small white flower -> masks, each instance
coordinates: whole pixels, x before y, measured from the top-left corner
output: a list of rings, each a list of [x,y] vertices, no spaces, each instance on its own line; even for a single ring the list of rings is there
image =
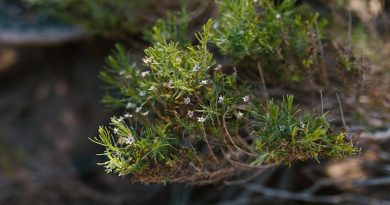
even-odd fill
[[[242,98],[244,102],[249,102],[249,96],[247,95]]]
[[[190,105],[191,101],[190,97],[186,97],[184,100],[184,104],[188,105],[189,103]]]
[[[208,81],[207,80],[203,80],[199,83],[202,85],[207,85],[208,83]]]
[[[130,145],[134,143],[135,139],[131,136],[126,136],[128,137],[121,137],[118,139],[118,143],[121,144],[125,144]]]
[[[281,16],[278,12],[278,14],[276,14],[276,18],[279,19],[281,18]]]
[[[305,129],[306,126],[305,125],[303,122],[300,122],[300,125],[301,129]]]
[[[193,72],[197,72],[199,70],[199,66],[197,65],[195,65],[192,69]]]
[[[240,111],[236,114],[236,116],[238,119],[242,118],[244,114]]]
[[[146,95],[146,91],[140,91],[139,93],[139,97],[140,95],[141,97]]]
[[[142,107],[137,107],[136,109],[136,113],[140,112],[142,109]]]
[[[189,118],[193,118],[194,114],[194,112],[190,110],[188,110],[187,115]]]
[[[119,117],[118,120],[120,122],[121,122],[125,119],[123,117]]]
[[[144,77],[150,74],[150,71],[143,71],[145,72],[141,72],[140,76],[143,77]]]
[[[134,139],[132,136],[129,136],[123,139],[124,140],[124,144],[128,144],[129,145],[133,144],[135,140]]]
[[[169,82],[165,85],[169,88],[174,88],[173,83],[172,79],[171,81],[170,79]]]
[[[141,114],[141,115],[145,116],[149,114],[149,111],[147,111]]]
[[[200,117],[199,118],[198,116],[197,121],[201,123],[205,122],[206,119],[202,116]]]
[[[126,72],[122,70],[122,71],[119,72],[119,75],[125,75],[126,73]]]
[[[153,85],[147,90],[152,91],[156,89],[154,85]]]
[[[116,134],[120,131],[119,130],[118,128],[114,128],[113,130],[114,134]]]
[[[218,21],[217,23],[216,21],[213,25],[213,29],[217,29],[219,25]]]
[[[220,71],[222,67],[222,65],[220,64],[218,64],[217,67],[214,68],[214,71]]]
[[[136,106],[136,104],[130,102],[128,104],[127,102],[126,108],[128,109],[137,107]]]
[[[223,104],[224,100],[224,98],[221,94],[218,98],[218,103]]]
[[[126,118],[132,118],[134,116],[132,115],[128,113],[127,113],[123,116]]]
[[[176,61],[177,63],[181,63],[182,59],[180,57],[176,57]]]
[[[253,0],[254,3],[257,3],[258,0]]]
[[[152,62],[153,58],[151,56],[150,58],[146,57],[141,60],[146,64],[148,64]]]

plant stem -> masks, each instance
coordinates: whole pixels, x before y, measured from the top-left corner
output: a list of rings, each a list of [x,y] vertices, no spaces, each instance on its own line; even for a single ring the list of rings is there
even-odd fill
[[[262,86],[263,95],[267,100],[269,97],[267,90],[265,81],[263,71],[261,64],[259,60],[257,60],[257,65],[259,73]]]

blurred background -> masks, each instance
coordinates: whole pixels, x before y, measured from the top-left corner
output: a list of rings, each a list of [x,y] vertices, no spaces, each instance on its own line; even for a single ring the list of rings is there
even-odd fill
[[[298,162],[290,167],[278,167],[270,169],[255,179],[248,185],[237,183],[228,186],[224,183],[205,186],[195,186],[179,184],[149,185],[133,183],[129,178],[105,174],[103,168],[96,165],[98,158],[95,154],[103,151],[87,139],[96,136],[98,125],[107,124],[109,119],[116,111],[107,109],[102,105],[103,85],[97,76],[104,66],[104,60],[116,42],[125,43],[139,60],[147,43],[142,36],[143,30],[149,28],[157,18],[163,17],[168,10],[180,9],[177,1],[162,0],[136,1],[115,0],[81,1],[64,0],[60,1],[30,0],[0,0],[0,204],[167,204],[171,205],[194,204],[390,204],[390,1],[386,0],[302,0],[297,2],[318,12],[329,21],[329,38],[336,44],[344,40],[350,27],[354,48],[361,52],[369,69],[363,77],[364,90],[357,102],[346,98],[343,102],[349,126],[360,132],[359,146],[363,149],[360,154],[342,161],[316,162]],[[195,30],[206,19],[214,14],[213,1],[199,1],[189,4],[196,15],[193,24]],[[338,104],[329,110],[338,113]],[[119,19],[112,18],[116,15]]]

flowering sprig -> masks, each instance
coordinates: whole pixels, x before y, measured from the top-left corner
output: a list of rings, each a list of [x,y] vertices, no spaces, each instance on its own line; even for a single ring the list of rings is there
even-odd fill
[[[114,172],[123,175],[132,174],[133,179],[145,182],[160,182],[180,180],[210,180],[209,176],[229,170],[227,176],[215,177],[219,180],[239,172],[233,167],[241,165],[247,168],[276,163],[290,163],[295,160],[316,159],[323,157],[338,158],[357,151],[344,138],[344,133],[333,133],[324,116],[317,116],[311,113],[299,115],[299,111],[293,104],[293,96],[287,96],[281,103],[263,99],[261,93],[251,88],[257,85],[250,82],[237,82],[239,72],[228,73],[218,64],[207,47],[210,41],[218,46],[223,55],[237,55],[242,57],[262,54],[277,50],[279,42],[274,39],[268,39],[266,29],[260,32],[237,33],[238,37],[235,42],[221,42],[224,22],[220,22],[216,32],[210,33],[212,23],[210,20],[203,28],[203,32],[196,35],[199,44],[186,46],[174,41],[169,41],[155,29],[156,42],[150,47],[146,49],[142,67],[128,66],[133,65],[124,49],[119,47],[116,55],[107,58],[108,70],[102,73],[102,77],[110,86],[111,95],[107,96],[105,102],[125,109],[125,115],[118,118],[112,118],[110,126],[99,128],[99,137],[92,140],[105,147],[106,162],[102,164],[108,172]],[[270,12],[265,16],[273,19],[278,27],[287,19],[288,14],[284,10],[265,4],[271,0],[256,2],[247,0],[233,1],[226,0],[220,5],[234,4],[232,9],[246,11],[229,25],[254,17],[253,21],[246,22],[240,29],[245,29],[248,24],[259,30],[258,5]],[[230,12],[228,7],[221,12]],[[283,4],[288,3],[293,1],[287,0]]]

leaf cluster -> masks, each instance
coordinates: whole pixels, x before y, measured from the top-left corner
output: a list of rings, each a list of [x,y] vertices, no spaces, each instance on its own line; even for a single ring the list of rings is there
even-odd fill
[[[324,114],[318,117],[310,113],[299,116],[300,112],[293,104],[293,96],[287,96],[279,105],[275,104],[273,100],[269,100],[266,105],[250,110],[254,118],[254,122],[253,126],[255,131],[254,135],[258,136],[256,143],[256,149],[259,153],[259,158],[253,163],[270,163],[283,161],[289,163],[291,158],[301,160],[314,159],[319,161],[319,157],[326,158],[336,158],[345,156],[356,151],[350,144],[346,143],[345,133],[341,132],[335,134],[330,132],[330,126]]]
[[[326,24],[326,20],[319,20],[319,13],[312,13],[302,8],[296,7],[296,0],[288,0],[282,1],[279,5],[272,0],[254,1],[248,0],[222,0],[218,2],[219,14],[215,21],[214,27],[215,29],[212,36],[211,42],[216,45],[220,52],[224,55],[232,57],[235,64],[255,62],[261,62],[266,71],[270,70],[268,78],[276,78],[276,82],[303,82],[307,81],[308,73],[319,73],[321,65],[322,39],[322,29]]]

